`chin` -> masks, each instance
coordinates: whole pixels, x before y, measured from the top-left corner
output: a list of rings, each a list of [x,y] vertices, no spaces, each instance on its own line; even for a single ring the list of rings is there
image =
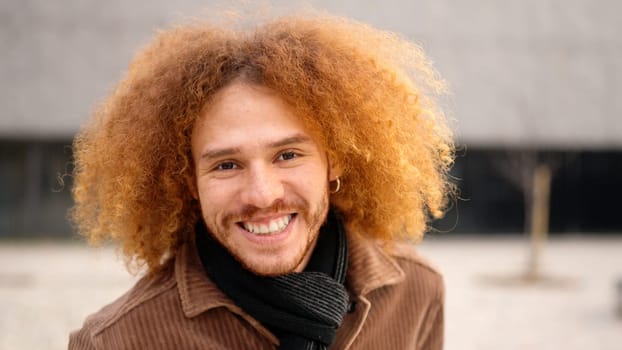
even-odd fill
[[[256,262],[246,262],[242,261],[240,262],[244,267],[247,270],[259,276],[272,277],[283,275],[294,272],[300,264],[302,260],[302,256],[300,259],[297,259],[291,263],[283,263],[283,261],[276,261],[272,264],[266,264],[266,259],[265,259],[258,263]]]

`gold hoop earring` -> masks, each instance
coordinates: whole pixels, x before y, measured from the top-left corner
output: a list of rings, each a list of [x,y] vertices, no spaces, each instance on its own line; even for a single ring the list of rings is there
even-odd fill
[[[338,176],[335,180],[336,184],[336,188],[334,190],[330,190],[330,193],[333,194],[334,194],[340,191],[341,186],[341,182],[339,177]]]

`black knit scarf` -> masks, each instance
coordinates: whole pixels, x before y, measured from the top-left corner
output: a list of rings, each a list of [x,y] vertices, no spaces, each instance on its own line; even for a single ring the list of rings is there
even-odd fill
[[[272,331],[280,340],[280,349],[302,349],[306,350],[325,349],[334,341],[337,330],[341,323],[347,308],[348,295],[344,285],[347,268],[348,252],[345,232],[341,222],[331,210],[326,223],[322,226],[315,249],[304,272],[287,274],[275,277],[262,277],[254,274],[245,269],[215,240],[208,233],[203,222],[198,223],[196,233],[196,241],[202,263],[210,277],[222,291],[246,312]]]

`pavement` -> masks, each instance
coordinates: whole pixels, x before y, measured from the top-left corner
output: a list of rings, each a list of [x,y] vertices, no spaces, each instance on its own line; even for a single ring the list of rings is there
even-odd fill
[[[563,236],[550,239],[542,251],[541,279],[533,282],[523,279],[528,253],[528,242],[520,237],[476,237],[452,234],[425,240],[418,249],[444,273],[447,292],[445,315],[446,323],[445,350],[533,349],[540,350],[556,349],[573,350],[585,349],[622,350],[622,317],[617,316],[616,309],[622,301],[622,295],[617,295],[615,285],[622,277],[622,235],[601,237],[587,236]],[[75,242],[0,242],[0,349],[66,349],[69,332],[80,327],[85,317],[118,297],[138,279],[127,273],[112,247],[94,248]]]

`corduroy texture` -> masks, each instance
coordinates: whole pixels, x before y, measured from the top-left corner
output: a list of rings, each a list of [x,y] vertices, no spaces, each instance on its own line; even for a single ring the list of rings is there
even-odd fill
[[[268,329],[244,312],[222,293],[206,276],[194,245],[184,245],[175,260],[155,275],[141,279],[129,292],[87,319],[82,329],[71,334],[68,349],[277,349],[278,339]],[[349,258],[346,285],[355,306],[345,317],[330,349],[443,349],[443,305],[444,291],[441,275],[415,253],[413,245],[397,244],[387,253],[370,240],[356,239],[348,236]]]

